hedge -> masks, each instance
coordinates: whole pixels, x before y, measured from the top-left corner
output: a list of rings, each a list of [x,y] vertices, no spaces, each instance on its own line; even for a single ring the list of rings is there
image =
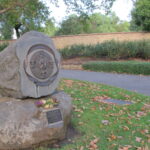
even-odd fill
[[[118,61],[117,63],[117,61],[113,62],[111,61],[109,62],[103,61],[99,62],[89,62],[82,65],[83,69],[88,70],[102,72],[100,71],[105,72],[113,72],[122,73],[137,74],[150,75],[150,62],[142,62],[132,61],[122,62]]]
[[[120,59],[135,58],[150,59],[150,40],[131,41],[125,41],[121,42],[112,40],[111,41],[107,41],[102,43],[99,43],[95,45],[75,45],[61,49],[60,48],[61,55],[62,53],[63,58],[67,58],[82,57],[88,57],[101,58]]]

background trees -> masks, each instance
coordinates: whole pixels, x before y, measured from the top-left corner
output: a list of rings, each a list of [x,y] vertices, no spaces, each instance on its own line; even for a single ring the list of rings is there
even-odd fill
[[[62,21],[62,22],[59,29],[56,34],[59,35],[77,34],[88,33],[96,33],[113,32],[125,32],[129,31],[129,26],[130,26],[128,22],[120,21],[120,19],[113,13],[112,13],[108,16],[97,13],[95,13],[93,14],[88,16],[80,15],[81,16],[74,15],[70,15],[66,20]]]
[[[131,26],[133,30],[137,30],[150,31],[150,0],[137,0],[135,3],[134,8],[132,12],[132,23],[131,21],[132,26]]]
[[[6,13],[6,12],[14,10],[18,8],[22,8],[26,6],[25,5],[30,1],[28,0],[0,0],[0,15]]]
[[[86,33],[90,33],[113,32],[124,32],[129,31],[130,24],[127,22],[121,21],[115,14],[110,12],[111,7],[116,0],[63,0],[69,10],[73,10],[77,15],[71,15],[61,22],[59,30],[55,25],[55,21],[49,17],[50,15],[49,9],[46,5],[45,0],[0,0],[0,39],[12,39],[13,31],[15,30],[18,37],[23,33],[32,30],[37,30],[45,33],[49,35],[75,34]],[[150,31],[150,0],[131,0],[135,2],[135,6],[132,12],[131,30],[137,31],[142,30],[146,31]],[[105,14],[92,13],[96,9],[100,9],[105,10]],[[51,4],[57,5],[59,0],[46,0]]]
[[[15,9],[12,9],[6,12],[1,14],[0,17],[0,25],[2,30],[0,30],[1,32],[1,38],[7,39],[5,38],[10,38],[11,35],[12,37],[12,30],[15,29],[18,38],[22,33],[23,33],[30,30],[42,30],[42,24],[45,24],[46,20],[47,21],[49,13],[48,9],[43,2],[42,2],[38,0],[32,0],[28,1],[28,2],[25,0],[27,2],[26,5],[23,7],[17,7],[16,5]],[[5,31],[9,30],[11,32],[4,32],[3,29],[5,29]],[[17,1],[21,2],[21,0],[19,0]]]
[[[112,3],[116,0],[63,0],[66,5],[68,8],[68,10],[72,10],[77,12],[78,13],[83,14],[83,13],[87,14],[88,13],[92,13],[93,11],[93,10],[102,8],[108,11],[110,7],[114,4]],[[0,14],[4,14],[5,13],[19,8],[23,8],[27,6],[26,5],[32,0],[0,0]],[[58,1],[60,0],[47,0],[50,2],[48,3],[55,4],[57,7],[58,5]]]
[[[54,23],[49,17],[50,12],[49,11],[45,3],[44,4],[45,0],[0,0],[0,39],[11,39],[13,34],[13,30],[15,30],[17,35],[17,37],[21,36],[19,35],[30,30],[36,30],[44,32],[46,32],[50,35],[53,35],[56,29]],[[93,12],[93,10],[102,8],[106,10],[108,10],[112,5],[115,0],[75,0],[63,0],[67,7],[68,7],[68,11],[71,10],[75,11],[79,14],[82,15],[89,14]],[[59,0],[49,0],[49,3],[57,5]]]

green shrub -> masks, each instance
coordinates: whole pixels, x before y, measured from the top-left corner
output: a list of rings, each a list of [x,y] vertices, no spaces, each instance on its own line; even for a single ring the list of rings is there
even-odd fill
[[[102,43],[99,43],[95,45],[74,45],[60,50],[61,54],[62,54],[63,58],[68,58],[81,57],[90,57],[101,58],[120,59],[135,58],[150,59],[150,40],[131,41],[125,41],[121,42],[112,40],[110,41],[106,41]]]
[[[1,44],[0,47],[0,52],[5,49],[8,45],[8,43],[3,43],[5,44]]]
[[[100,62],[89,62],[85,64],[82,65],[83,68],[87,70],[96,71],[102,72],[100,71],[107,72],[113,72],[122,73],[137,74],[150,75],[150,63],[148,62],[139,62],[135,61],[119,62],[111,62],[102,61]]]

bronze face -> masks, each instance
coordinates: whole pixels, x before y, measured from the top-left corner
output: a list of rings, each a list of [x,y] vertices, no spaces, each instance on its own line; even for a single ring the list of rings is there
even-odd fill
[[[47,86],[55,80],[58,74],[59,70],[58,66],[58,62],[55,57],[55,55],[52,49],[45,45],[39,44],[40,45],[35,45],[30,48],[27,55],[25,60],[24,61],[24,66],[25,72],[30,80],[36,84],[36,85],[41,86]]]
[[[53,63],[51,56],[47,53],[43,51],[37,51],[39,52],[35,52],[32,56],[29,63],[30,63],[30,67],[32,74],[36,77],[40,79],[47,79],[52,73],[54,68]]]

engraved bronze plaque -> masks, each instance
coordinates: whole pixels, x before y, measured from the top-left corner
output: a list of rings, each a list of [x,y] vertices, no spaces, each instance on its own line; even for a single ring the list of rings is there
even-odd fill
[[[53,66],[53,62],[51,56],[47,53],[43,51],[37,51],[39,52],[35,52],[32,56],[30,60],[30,67],[31,71],[35,77],[39,78],[40,79],[47,79],[52,73],[54,68]]]
[[[38,86],[48,86],[56,79],[59,72],[58,62],[55,56],[55,54],[51,48],[45,45],[39,44],[32,46],[29,50],[27,54],[26,58],[24,61],[24,68],[25,72],[30,80]]]
[[[60,109],[53,109],[55,110],[51,110],[47,112],[46,111],[47,119],[49,124],[56,123],[62,121],[62,115]]]

